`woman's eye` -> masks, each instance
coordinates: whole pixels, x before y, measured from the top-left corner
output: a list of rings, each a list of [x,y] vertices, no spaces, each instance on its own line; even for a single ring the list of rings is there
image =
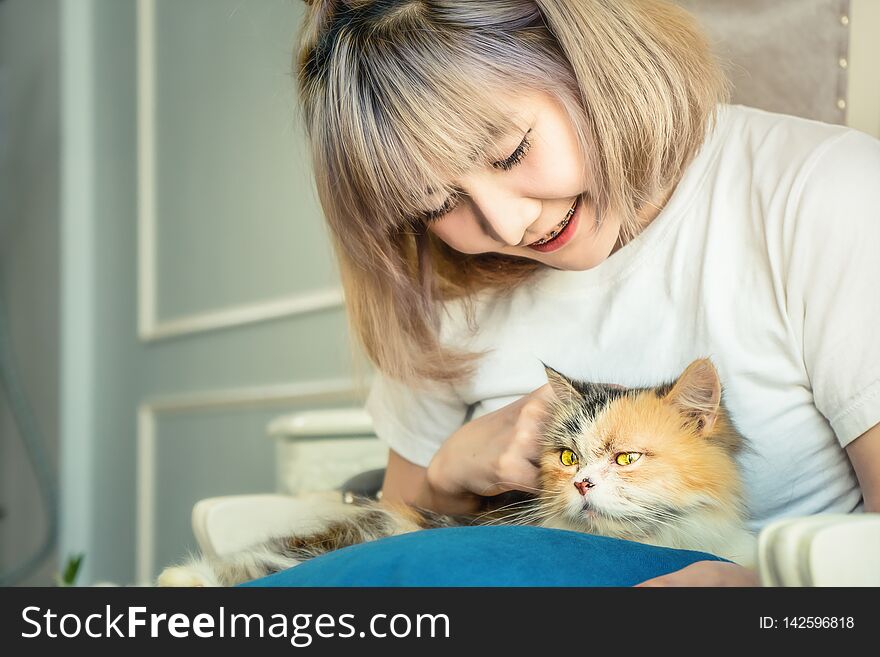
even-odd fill
[[[627,453],[621,453],[616,456],[616,463],[622,466],[626,466],[631,464],[638,460],[642,455],[641,453],[631,452]]]
[[[491,163],[493,167],[504,170],[509,170],[521,162],[525,155],[531,147],[531,143],[528,136],[532,129],[529,129],[521,142],[514,152],[510,156],[503,160]]]
[[[529,128],[522,140],[510,156],[498,162],[493,162],[491,165],[497,169],[508,171],[520,163],[529,151],[533,144],[529,140],[529,134],[532,130]],[[440,207],[435,210],[422,213],[418,220],[425,223],[432,223],[441,219],[455,208],[458,201],[458,194],[454,194],[446,199]]]
[[[564,449],[561,453],[560,459],[563,465],[570,466],[577,465],[578,461],[578,457],[573,451],[569,449]]]
[[[529,129],[519,145],[512,154],[505,159],[497,162],[492,163],[492,167],[508,171],[521,162],[531,147],[531,143],[528,137],[532,130]],[[418,220],[424,223],[432,223],[437,221],[454,209],[458,200],[458,194],[454,194],[447,198],[441,207],[434,210],[428,211],[419,216]]]
[[[457,205],[458,196],[454,194],[448,197],[441,207],[424,213],[418,217],[419,221],[426,223],[436,222],[451,211]]]

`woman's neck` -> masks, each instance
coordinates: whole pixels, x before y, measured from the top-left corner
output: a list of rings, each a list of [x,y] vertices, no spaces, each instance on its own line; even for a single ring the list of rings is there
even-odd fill
[[[657,195],[654,200],[646,203],[638,210],[636,214],[639,220],[637,229],[630,239],[634,238],[644,230],[661,212],[671,197],[678,184],[677,181],[664,191]],[[619,236],[617,241],[610,254],[614,253],[627,243],[623,241],[622,236]]]

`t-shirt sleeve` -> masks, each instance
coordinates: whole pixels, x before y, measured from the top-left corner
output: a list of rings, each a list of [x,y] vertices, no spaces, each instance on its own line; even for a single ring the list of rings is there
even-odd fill
[[[793,330],[801,341],[804,363],[811,383],[814,403],[829,421],[841,445],[845,446],[880,421],[880,198],[880,141],[857,131],[847,131],[823,146],[805,166],[793,191],[787,216],[785,241],[788,245],[788,262],[785,285],[786,303]]]
[[[408,461],[425,468],[442,443],[464,423],[468,408],[449,384],[432,384],[428,386],[410,387],[377,372],[372,382],[365,407],[372,419],[376,435],[394,451]]]

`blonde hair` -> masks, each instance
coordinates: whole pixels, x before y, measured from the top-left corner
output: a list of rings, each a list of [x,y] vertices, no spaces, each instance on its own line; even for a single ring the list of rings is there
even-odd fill
[[[480,355],[441,345],[438,334],[442,303],[454,299],[471,300],[477,292],[510,290],[543,267],[534,261],[497,254],[460,254],[432,236],[416,217],[423,213],[428,193],[441,199],[455,192],[455,181],[473,167],[477,157],[516,126],[497,101],[497,91],[518,89],[551,93],[564,106],[595,181],[594,200],[600,217],[612,212],[620,217],[623,240],[639,232],[638,210],[677,181],[703,141],[717,107],[726,97],[726,84],[693,20],[684,10],[658,0],[313,0],[302,28],[295,62],[302,116],[310,144],[318,192],[338,258],[352,328],[377,369],[410,384],[421,380],[456,381],[470,376]]]

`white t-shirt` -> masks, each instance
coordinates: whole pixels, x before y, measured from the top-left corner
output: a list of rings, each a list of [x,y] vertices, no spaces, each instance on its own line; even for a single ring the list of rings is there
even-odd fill
[[[595,268],[583,271],[546,270],[502,300],[484,294],[477,306],[476,332],[468,330],[460,304],[449,304],[441,332],[442,342],[474,350],[492,349],[468,383],[416,391],[378,375],[366,403],[378,436],[405,459],[425,467],[444,440],[467,420],[502,407],[547,382],[540,360],[573,378],[643,387],[673,380],[697,357],[710,356],[721,376],[727,408],[752,449],[740,457],[752,530],[778,517],[861,510],[859,485],[843,447],[880,421],[880,140],[850,129],[739,106],[722,106],[717,124],[658,217],[637,237]]]

